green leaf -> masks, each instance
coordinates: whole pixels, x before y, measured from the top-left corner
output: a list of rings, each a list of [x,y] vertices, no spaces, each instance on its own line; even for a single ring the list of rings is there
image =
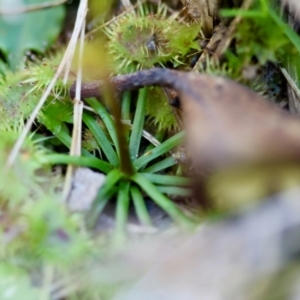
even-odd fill
[[[103,186],[99,189],[98,194],[96,198],[93,203],[93,204],[86,217],[87,227],[90,229],[94,227],[99,216],[106,204],[109,200],[117,191],[116,186],[118,182],[122,179],[123,175],[118,169],[114,169],[107,175],[106,180]]]
[[[138,170],[145,166],[146,166],[146,164],[158,157],[166,153],[175,147],[182,143],[185,133],[182,131],[173,136],[158,146],[137,159],[134,163],[134,167]]]
[[[113,167],[108,163],[97,158],[93,157],[84,157],[72,156],[65,154],[48,154],[50,155],[45,155],[42,162],[46,164],[72,164],[77,166],[81,166],[94,168],[99,170],[105,173],[107,173],[111,171]]]
[[[282,21],[278,15],[271,9],[270,8],[269,13],[272,18],[277,24],[281,29],[287,37],[297,50],[299,53],[300,51],[300,38],[296,32],[287,24]]]
[[[83,115],[83,120],[93,135],[98,144],[101,148],[105,154],[107,158],[112,165],[117,166],[119,165],[119,160],[116,153],[105,134],[95,119],[89,115],[85,113]]]
[[[226,17],[234,17],[239,16],[245,18],[260,18],[265,16],[265,15],[262,11],[254,10],[233,9],[232,9],[222,9],[220,12],[221,16]]]
[[[190,197],[192,194],[191,190],[187,188],[185,188],[174,186],[157,186],[157,189],[161,192],[168,195],[171,195],[185,197]]]
[[[165,185],[184,186],[191,186],[191,181],[189,178],[177,176],[168,175],[156,174],[142,173],[147,179],[153,183],[159,184],[161,185]]]
[[[177,164],[177,163],[173,157],[171,156],[170,156],[150,166],[143,170],[143,172],[150,173],[155,173],[166,169]]]
[[[139,96],[137,102],[137,106],[133,123],[132,132],[130,138],[129,148],[132,161],[137,160],[136,159],[138,155],[141,141],[144,124],[146,108],[146,104],[148,89],[144,88],[139,90]]]
[[[56,7],[17,14],[4,14],[0,16],[0,48],[6,57],[9,64],[12,69],[16,69],[22,63],[22,59],[27,50],[33,50],[41,53],[51,46],[58,36],[61,30],[65,14],[65,10],[64,6],[56,6]],[[25,0],[21,1],[0,1],[0,9],[12,11],[15,9],[19,8],[19,5],[26,6],[34,4],[40,4],[45,2],[45,0]]]
[[[188,229],[192,229],[195,225],[193,221],[182,212],[171,200],[161,193],[157,187],[149,181],[146,177],[139,173],[136,173],[130,178],[139,185],[141,189],[142,189],[152,198],[155,203],[159,206],[174,220],[180,225],[185,228]]]
[[[130,200],[129,195],[130,182],[128,181],[121,181],[119,187],[118,195],[117,197],[116,218],[116,238],[120,238],[124,236],[126,231],[126,225],[128,217],[128,213]]]
[[[146,226],[152,226],[151,218],[150,217],[144,200],[143,196],[140,191],[136,186],[133,186],[131,189],[131,194],[132,198],[136,213],[138,218],[141,223],[142,224]]]
[[[114,144],[118,152],[119,152],[118,147],[118,141],[115,126],[114,122],[112,118],[105,108],[97,99],[93,98],[91,99],[86,99],[86,102],[96,111],[103,121]]]

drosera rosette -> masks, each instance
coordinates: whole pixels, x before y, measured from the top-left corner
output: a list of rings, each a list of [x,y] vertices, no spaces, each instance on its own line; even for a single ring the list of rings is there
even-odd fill
[[[50,83],[54,76],[61,61],[65,51],[62,50],[57,52],[53,55],[49,55],[46,59],[46,57],[39,61],[29,62],[26,67],[27,78],[23,82],[23,84],[31,85],[31,89],[29,89],[28,93],[32,93],[35,92],[41,96],[44,90]],[[64,84],[62,78],[58,78],[58,79],[53,89],[51,94],[56,98],[63,98],[67,96],[68,89]]]
[[[146,5],[140,5],[138,12],[129,12],[122,17],[118,18],[104,29],[108,39],[106,47],[112,64],[112,69],[115,74],[122,74],[134,72],[134,71],[155,66],[163,66],[168,62],[176,66],[185,62],[184,56],[192,50],[201,50],[197,38],[201,29],[199,24],[188,24],[177,21],[175,15],[167,16],[167,7],[161,4],[157,6],[156,12],[150,12]]]
[[[26,74],[24,72],[12,73],[11,71],[7,71],[4,78],[4,76],[0,76],[0,129],[4,128],[8,125],[12,125],[12,126],[21,122],[28,116],[34,108],[38,100],[38,98],[34,93],[28,98],[28,86],[23,84],[23,82],[26,78]]]
[[[14,125],[28,118],[38,102],[43,92],[53,78],[62,56],[62,52],[58,52],[57,54],[37,62],[28,62],[26,66],[21,70],[14,72],[7,70],[4,75],[0,75],[0,129],[2,128],[2,124],[8,125],[6,124]],[[61,79],[59,79],[54,88],[51,95],[53,99],[62,99],[66,97],[68,88],[63,83]]]

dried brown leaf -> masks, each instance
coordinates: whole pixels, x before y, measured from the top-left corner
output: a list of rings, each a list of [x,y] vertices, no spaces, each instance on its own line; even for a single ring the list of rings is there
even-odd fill
[[[190,90],[182,95],[182,101],[188,145],[193,158],[194,163],[200,167],[204,165],[217,168],[228,165],[241,164],[248,164],[284,160],[300,159],[300,120],[296,117],[269,102],[248,89],[234,82],[224,78],[210,77],[204,75],[188,74],[188,79]]]

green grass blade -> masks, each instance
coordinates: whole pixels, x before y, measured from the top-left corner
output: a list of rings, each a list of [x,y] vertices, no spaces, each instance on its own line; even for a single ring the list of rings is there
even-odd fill
[[[84,122],[92,133],[99,146],[100,146],[107,158],[110,163],[114,166],[118,166],[119,164],[119,160],[117,155],[110,142],[101,128],[94,118],[89,115],[84,113],[83,116],[83,120]]]
[[[94,157],[72,156],[65,154],[49,154],[44,156],[43,157],[43,163],[48,164],[54,165],[57,164],[72,164],[77,166],[88,167],[94,168],[99,170],[102,172],[106,173],[110,172],[113,168],[113,166],[107,162],[106,162]]]
[[[93,228],[99,215],[107,202],[113,195],[117,190],[115,187],[118,182],[123,176],[123,174],[117,169],[113,169],[107,176],[104,184],[99,190],[96,198],[93,203],[91,208],[87,214],[87,227],[91,229],[92,228]]]
[[[235,9],[223,9],[220,11],[220,15],[223,17],[234,17],[239,16],[245,18],[261,18],[265,16],[264,12],[256,10]]]
[[[288,38],[300,54],[300,38],[296,32],[287,24],[275,13],[275,11],[270,8],[269,7],[269,11],[268,11],[270,15],[280,28]]]
[[[166,169],[177,164],[177,163],[173,157],[171,156],[170,156],[150,166],[143,170],[143,172],[148,173],[155,173]]]
[[[190,186],[191,184],[191,182],[189,178],[177,176],[166,175],[158,174],[143,173],[141,174],[147,178],[147,179],[153,183],[159,184],[161,185],[165,185],[184,186]]]
[[[142,195],[139,189],[135,186],[134,185],[131,189],[131,194],[133,201],[136,213],[140,223],[146,226],[152,226],[152,224],[151,219],[146,206]]]
[[[146,166],[149,162],[162,155],[166,153],[175,147],[181,144],[184,138],[185,133],[183,131],[178,133],[150,151],[146,153],[135,161],[134,163],[134,167],[138,170]]]
[[[188,229],[194,228],[194,222],[189,218],[185,215],[183,213],[174,203],[159,191],[155,185],[154,185],[147,179],[142,175],[138,173],[136,173],[130,178],[139,185],[141,189],[142,189],[152,198],[155,203],[159,206],[174,220],[180,225],[185,228]]]
[[[114,122],[111,116],[107,111],[103,104],[98,101],[97,99],[93,98],[92,99],[88,99],[86,100],[89,105],[95,110],[103,121],[113,142],[115,147],[119,153],[118,141],[116,133],[115,126]]]
[[[189,197],[193,194],[192,193],[191,189],[175,186],[157,186],[158,190],[163,193],[169,195],[185,197]]]
[[[122,120],[131,120],[130,112],[131,100],[131,92],[129,91],[127,91],[123,93],[122,99],[122,103],[121,110]]]
[[[119,185],[119,189],[117,198],[116,217],[116,236],[117,236],[121,237],[125,235],[128,216],[128,212],[130,199],[129,196],[130,182],[128,181],[121,181]]]
[[[133,123],[132,130],[130,137],[129,148],[131,159],[133,162],[137,159],[139,151],[142,135],[144,124],[146,108],[146,103],[148,91],[148,88],[143,88],[139,90],[139,94],[137,102],[137,106]]]
[[[86,225],[89,230],[92,230],[95,226],[98,218],[102,212],[109,200],[117,193],[118,189],[115,187],[112,188],[112,189],[107,192],[107,194],[103,195],[97,195],[97,196],[94,201],[96,202],[97,200],[97,206],[92,210],[94,211],[90,210],[87,214],[86,219]]]
[[[62,126],[60,130],[54,133],[54,136],[62,142],[66,147],[70,148],[71,142],[71,137],[69,133],[65,130],[63,126]]]

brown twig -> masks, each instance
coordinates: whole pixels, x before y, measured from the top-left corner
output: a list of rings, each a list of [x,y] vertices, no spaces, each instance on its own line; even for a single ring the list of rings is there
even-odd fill
[[[118,93],[119,92],[130,90],[134,90],[142,87],[149,86],[159,86],[174,87],[178,81],[177,77],[180,72],[178,72],[166,69],[154,68],[155,69],[141,71],[131,74],[114,77],[110,79],[110,83],[114,86]],[[100,97],[101,95],[100,89],[101,89],[103,85],[103,81],[94,81],[87,83],[83,83],[81,90],[81,98],[96,97]],[[75,95],[75,84],[73,84],[70,89],[70,96],[73,98]]]

